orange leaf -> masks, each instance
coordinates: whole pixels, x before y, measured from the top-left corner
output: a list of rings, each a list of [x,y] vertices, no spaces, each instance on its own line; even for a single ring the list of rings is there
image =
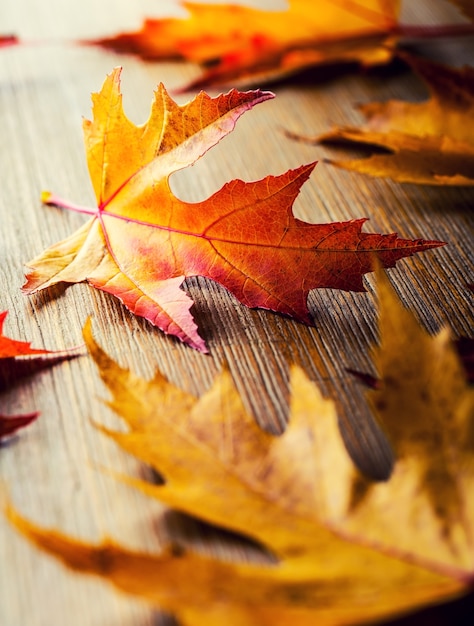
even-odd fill
[[[109,540],[93,546],[52,530],[41,529],[20,516],[10,504],[6,513],[12,523],[30,540],[74,569],[102,576],[121,589],[149,601],[174,614],[182,625],[295,626],[364,624],[468,592],[474,578],[474,392],[466,387],[461,365],[445,332],[432,339],[418,326],[413,316],[403,309],[384,277],[380,277],[381,323],[382,344],[377,354],[385,389],[371,393],[371,404],[385,425],[398,458],[391,479],[375,484],[362,477],[349,459],[338,426],[334,403],[324,399],[300,368],[292,368],[290,418],[286,432],[276,437],[261,430],[247,413],[227,371],[220,373],[209,392],[197,399],[172,385],[159,373],[149,382],[118,366],[93,340],[89,324],[85,329],[85,339],[112,396],[111,407],[128,424],[128,432],[100,429],[131,454],[154,467],[164,479],[161,486],[130,479],[128,483],[178,510],[254,539],[272,553],[276,562],[268,564],[225,561],[176,546],[156,555],[135,552]]]
[[[367,119],[367,124],[361,128],[347,127],[337,128],[315,139],[320,142],[374,145],[387,150],[390,154],[376,154],[369,158],[343,161],[330,161],[333,165],[364,174],[389,177],[397,181],[436,185],[474,185],[474,129],[472,122],[474,111],[474,69],[470,67],[459,69],[453,68],[404,54],[402,56],[429,87],[432,96],[427,101],[419,103],[396,101],[368,104],[360,107]]]
[[[94,42],[112,49],[137,53],[147,58],[159,59],[179,57],[208,66],[199,80],[187,88],[211,83],[254,84],[288,75],[314,65],[343,62],[358,62],[365,65],[381,64],[391,59],[394,40],[390,34],[395,25],[399,9],[400,0],[319,0],[316,6],[312,0],[290,0],[287,10],[274,10],[270,11],[230,4],[214,5],[190,2],[181,2],[189,17],[146,20],[140,32],[123,34]]]
[[[314,167],[314,163],[251,183],[235,180],[228,183],[207,200],[193,204],[181,201],[170,190],[168,178],[175,171],[190,165],[234,128],[236,119],[249,108],[273,96],[270,92],[252,91],[243,93],[233,90],[214,99],[201,93],[185,106],[178,106],[168,95],[162,84],[157,90],[148,122],[140,128],[132,124],[123,113],[119,83],[120,70],[115,70],[106,80],[100,93],[94,95],[94,120],[84,124],[88,163],[98,205],[96,209],[77,207],[46,193],[44,201],[89,214],[93,218],[69,238],[53,246],[28,263],[30,269],[24,291],[30,294],[60,282],[88,281],[91,285],[116,296],[132,311],[197,349],[206,350],[189,310],[193,301],[179,288],[185,277],[200,275],[219,282],[247,306],[267,308],[290,316],[304,323],[311,323],[306,297],[311,289],[322,287],[363,291],[362,275],[371,270],[375,254],[387,268],[398,260],[417,252],[442,245],[439,241],[410,240],[398,239],[395,234],[383,235],[361,233],[364,219],[328,224],[309,224],[293,217],[292,204]]]

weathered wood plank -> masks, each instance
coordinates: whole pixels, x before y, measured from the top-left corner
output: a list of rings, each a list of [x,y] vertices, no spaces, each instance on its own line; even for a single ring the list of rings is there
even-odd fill
[[[97,338],[111,354],[146,377],[158,366],[171,380],[197,395],[207,389],[222,363],[227,363],[248,407],[262,426],[278,433],[287,420],[288,364],[296,361],[337,401],[345,437],[356,461],[368,471],[384,474],[390,456],[368,415],[360,388],[344,368],[370,369],[369,346],[377,338],[374,305],[370,295],[318,291],[309,295],[316,326],[309,328],[270,313],[245,309],[219,286],[201,278],[185,282],[195,302],[194,314],[211,351],[209,356],[196,353],[129,314],[117,301],[82,284],[25,299],[19,290],[23,280],[22,264],[47,246],[70,233],[82,223],[84,217],[41,206],[38,195],[45,187],[83,204],[93,202],[81,137],[81,117],[90,115],[90,92],[98,89],[107,73],[118,64],[123,65],[124,104],[131,119],[138,122],[147,118],[153,87],[161,80],[170,88],[183,84],[195,70],[179,63],[152,64],[92,48],[67,45],[59,40],[110,33],[139,25],[142,13],[128,0],[35,3],[31,0],[1,0],[0,28],[44,43],[2,50],[0,58],[0,172],[0,309],[8,309],[7,334],[53,349],[80,344],[83,321],[92,313]],[[156,549],[168,534],[179,531],[194,541],[206,544],[206,531],[187,522],[160,521],[162,508],[102,473],[98,466],[134,473],[145,471],[92,429],[89,417],[116,425],[114,418],[97,399],[105,394],[91,361],[84,356],[35,377],[29,384],[0,398],[3,412],[41,410],[40,421],[0,450],[0,479],[8,486],[15,504],[32,519],[93,540],[109,534],[133,547]],[[446,239],[450,246],[403,261],[389,274],[402,298],[432,332],[447,322],[456,335],[472,333],[472,297],[465,285],[472,280],[473,192],[465,189],[422,188],[355,176],[320,163],[298,198],[295,208],[298,217],[317,222],[369,216],[368,231],[398,232],[401,236]],[[252,180],[335,154],[333,149],[296,143],[285,136],[281,128],[313,134],[327,129],[332,122],[359,121],[352,104],[387,97],[425,98],[425,87],[407,71],[339,76],[316,83],[292,83],[275,87],[277,97],[242,117],[235,131],[195,166],[173,177],[172,186],[186,200],[202,200],[231,178]],[[93,626],[166,624],[166,620],[143,606],[110,590],[105,584],[68,573],[25,543],[0,519],[0,623],[4,626]],[[472,59],[472,40],[430,44],[438,58],[457,64]],[[456,16],[453,8],[425,0],[407,8],[418,20],[431,23]]]

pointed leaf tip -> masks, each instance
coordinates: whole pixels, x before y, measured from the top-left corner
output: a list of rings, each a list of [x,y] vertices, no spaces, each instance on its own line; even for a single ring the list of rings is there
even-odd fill
[[[19,430],[29,425],[37,419],[40,414],[37,411],[29,414],[5,416],[0,414],[0,442],[4,439],[12,436]]]

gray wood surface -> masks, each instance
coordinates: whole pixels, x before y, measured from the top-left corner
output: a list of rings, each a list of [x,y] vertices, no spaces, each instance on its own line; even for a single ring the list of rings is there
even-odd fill
[[[136,124],[147,119],[153,89],[160,80],[171,90],[195,75],[195,67],[179,63],[147,63],[92,47],[72,45],[67,39],[102,35],[138,27],[143,15],[171,9],[172,2],[133,3],[128,0],[1,0],[0,31],[18,33],[29,45],[0,50],[0,310],[10,310],[5,331],[14,338],[31,340],[36,347],[59,349],[81,344],[81,326],[91,313],[96,339],[121,363],[148,377],[158,366],[173,382],[198,395],[208,388],[222,363],[226,362],[248,407],[262,426],[279,433],[287,420],[288,363],[296,362],[337,401],[343,430],[354,459],[370,473],[384,474],[390,456],[366,409],[361,388],[345,371],[346,366],[370,371],[369,346],[377,336],[371,277],[367,279],[368,294],[349,294],[326,290],[310,293],[309,304],[316,323],[312,329],[268,312],[245,309],[217,284],[201,279],[187,280],[185,287],[195,300],[194,316],[210,349],[210,355],[199,354],[131,315],[113,298],[84,285],[54,289],[29,298],[22,295],[23,263],[80,226],[85,217],[41,206],[39,193],[45,188],[78,203],[92,205],[94,200],[85,162],[80,117],[90,117],[90,93],[97,90],[113,66],[123,65],[124,108]],[[41,410],[39,421],[0,450],[0,477],[20,511],[38,523],[53,526],[87,540],[98,540],[107,534],[131,547],[158,550],[163,537],[176,532],[191,541],[206,543],[204,529],[176,518],[162,520],[163,508],[108,476],[100,467],[138,474],[146,471],[92,428],[90,418],[117,426],[115,418],[99,400],[106,395],[90,358],[82,357],[35,376],[30,382],[0,397],[2,413]],[[400,262],[389,274],[404,302],[432,332],[449,323],[455,335],[472,334],[472,296],[465,284],[472,281],[473,190],[402,185],[350,174],[320,163],[298,198],[294,213],[310,222],[325,222],[368,216],[367,232],[397,232],[403,237],[445,239],[450,245]],[[421,100],[427,93],[419,80],[407,71],[387,74],[347,74],[319,83],[288,83],[274,88],[277,97],[243,116],[232,133],[193,167],[172,177],[172,187],[184,200],[203,200],[229,179],[253,180],[334,154],[334,150],[297,143],[284,136],[282,128],[313,134],[326,130],[334,122],[360,122],[354,103],[395,97]],[[0,516],[0,626],[151,626],[170,622],[147,606],[115,592],[103,582],[70,573],[19,537]],[[458,19],[458,13],[442,0],[420,0],[406,9],[406,18],[426,24]],[[429,43],[434,57],[457,65],[474,61],[472,39]]]

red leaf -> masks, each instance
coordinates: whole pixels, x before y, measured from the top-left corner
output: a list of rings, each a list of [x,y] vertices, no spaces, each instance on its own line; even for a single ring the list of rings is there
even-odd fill
[[[8,390],[15,386],[23,378],[68,359],[73,358],[78,355],[74,350],[60,351],[53,351],[32,348],[30,342],[18,341],[5,336],[3,332],[3,325],[8,311],[0,312],[0,391]],[[27,415],[11,416],[0,415],[0,440],[4,437],[11,435],[17,430],[29,424],[37,418],[38,413],[25,414]]]
[[[29,342],[18,341],[7,337],[3,334],[3,325],[8,312],[6,311],[0,313],[0,359],[29,355],[42,355],[51,353],[48,350],[31,348],[31,343]]]
[[[18,430],[26,426],[35,421],[39,414],[40,413],[33,413],[29,414],[16,416],[8,416],[0,415],[0,441],[4,438],[12,435]]]

